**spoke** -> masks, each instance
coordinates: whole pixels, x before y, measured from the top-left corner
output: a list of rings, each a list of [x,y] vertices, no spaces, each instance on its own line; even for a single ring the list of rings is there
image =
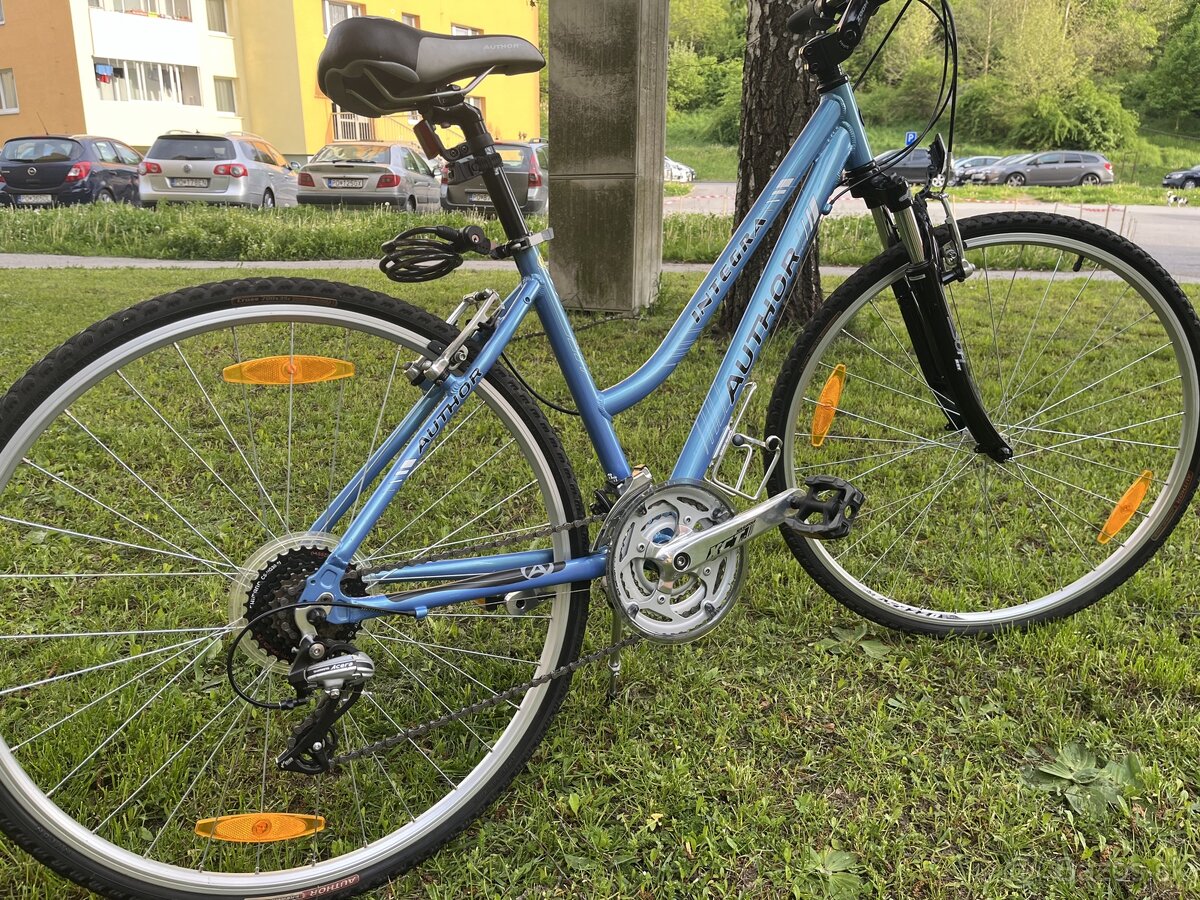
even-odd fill
[[[1026,463],[1016,462],[1018,466],[1025,471],[1033,472],[1047,479],[1058,483],[1098,500],[1105,502],[1109,508],[1115,507],[1118,501],[1097,493],[1086,488],[1040,470]],[[1135,514],[1145,518],[1145,514],[1135,510]]]
[[[398,346],[396,351],[388,380],[377,418],[369,451],[365,459],[370,460],[374,455],[379,446],[380,435],[386,410],[397,372],[402,348]],[[356,518],[360,501],[366,486],[366,471],[365,465],[358,477],[358,482],[355,492],[355,497],[350,518],[350,522]]]
[[[537,484],[536,479],[531,481],[511,493],[458,527],[447,535],[427,548],[425,552],[445,546],[448,541],[456,535],[473,524],[479,521],[506,503],[520,495]]]
[[[397,636],[397,642],[408,643],[416,646],[428,655],[454,670],[489,693],[493,697],[497,695],[497,691],[439,655],[430,650],[421,643],[405,635],[389,623],[384,620],[383,625],[393,631]],[[506,703],[514,709],[518,709],[519,705],[510,701]]]
[[[263,520],[201,455],[196,449],[119,369],[116,374],[147,407],[226,490],[258,523],[273,539],[278,536]]]
[[[1099,533],[1099,528],[1095,522],[1082,516],[1074,510],[1051,495],[1043,492],[1046,498],[1087,528],[1089,532]],[[1035,490],[1039,489],[1022,473],[1009,473],[1011,477],[1016,478]],[[1126,545],[1115,536],[1110,542],[1122,547]]]
[[[990,272],[987,262],[987,249],[985,245],[982,249],[982,270],[984,278],[989,316],[991,326],[995,359],[997,383],[1004,384],[997,324],[990,281]]]
[[[184,365],[188,370],[208,405],[214,414],[238,455],[246,466],[257,486],[263,498],[269,505],[279,519],[282,527],[287,531],[287,524],[274,502],[270,497],[256,469],[247,458],[240,444],[234,436],[224,418],[217,409],[212,399],[185,355],[177,341],[174,346]]]
[[[848,375],[848,380],[852,380],[861,381],[890,392],[917,402],[925,404],[941,411],[942,407],[935,402],[898,389],[889,385],[878,382],[856,373]],[[818,364],[832,372],[836,368],[823,361]]]
[[[951,478],[934,486],[938,489],[917,515],[913,517],[905,528],[875,560],[863,575],[857,580],[864,581],[888,555],[892,549],[928,512],[931,507],[950,486],[964,476],[968,468],[974,461],[969,459],[959,468]],[[950,465],[942,472],[942,477],[949,471]],[[952,458],[951,465],[957,460]]]
[[[83,712],[145,677],[187,652],[193,644],[188,644],[169,657],[159,661],[149,668],[136,674],[110,690],[45,727],[40,731],[14,745],[10,749],[14,754],[26,745],[31,743]]]
[[[920,373],[920,368],[909,352],[907,347],[900,339],[891,325],[879,310],[873,297],[868,302],[876,316],[890,334],[893,340],[904,355],[911,367],[907,372],[913,379],[924,383],[923,378]]]
[[[393,661],[398,665],[419,685],[430,695],[445,712],[453,714],[457,711],[446,703],[440,695],[430,687],[384,643],[376,639],[376,642]],[[459,720],[470,734],[490,751],[495,749],[486,741],[464,720]]]
[[[1107,463],[1080,456],[1052,447],[1045,447],[1017,438],[1012,442],[1035,448],[1033,451],[1021,454],[1022,458],[1036,454],[1044,451],[1053,453],[1095,466],[1104,468],[1135,478],[1142,477],[1140,471],[1126,469]],[[1165,484],[1164,480],[1157,478],[1152,478],[1152,484]]]
[[[539,660],[525,660],[504,655],[469,649],[444,645],[427,641],[421,641],[405,636],[400,638],[372,633],[372,637],[378,640],[402,643],[418,643],[423,647],[429,647],[441,650],[526,665],[537,667]],[[551,594],[545,594],[533,599],[544,599],[554,596]]]
[[[409,818],[410,823],[415,821],[415,817],[404,796],[404,791],[397,785],[377,752],[373,752],[368,755],[375,763],[383,776],[387,781],[392,790],[391,796],[399,800]],[[352,712],[348,712],[343,721],[348,721],[358,735],[361,742],[361,746],[366,747],[369,743],[364,732],[354,717]]]
[[[1041,428],[1031,427],[1024,429],[1025,434],[1030,431],[1071,437],[1074,439],[1050,445],[1046,449],[1066,446],[1088,440],[1101,440],[1130,445],[1152,447],[1162,449],[1179,450],[1178,446],[1110,437],[1114,434],[1158,422],[1181,417],[1183,412],[1165,415],[1107,431],[1092,435],[1081,434],[1076,432],[1067,432]],[[1015,454],[1014,459],[1028,455],[1028,453]]]
[[[243,382],[241,389],[247,421],[247,431],[253,464],[250,468],[252,474],[261,468],[261,463],[258,452],[253,419],[250,406],[249,395],[249,386]],[[230,329],[235,353],[236,363],[240,366],[243,362],[236,326],[231,325]]]
[[[155,554],[194,561],[211,567],[231,580],[233,576],[231,570],[224,568],[224,564],[188,553],[179,553],[85,533],[7,516],[0,514],[0,521],[25,527],[38,531],[47,531],[110,545],[119,546]],[[233,571],[242,571],[235,566]]]
[[[285,505],[284,518],[290,533],[290,508],[292,480],[293,423],[294,419],[295,353],[295,323],[291,321],[290,325],[289,359],[290,365],[289,372],[287,422],[285,493]]]
[[[187,642],[183,642],[163,648],[143,652],[70,672],[52,676],[17,686],[0,690],[0,697],[37,687],[43,686],[86,674],[107,669],[181,648],[194,647],[210,637],[210,634]],[[224,632],[212,641],[209,646],[222,636]]]
[[[938,446],[943,448],[958,451],[960,447],[934,440],[917,433],[856,413],[839,408],[837,414],[865,422],[914,439],[921,444]],[[817,407],[818,402],[804,396],[803,401]]]
[[[448,549],[468,545],[477,545],[515,536],[539,531],[549,525],[548,521],[543,523],[503,532],[495,532],[452,541],[447,541],[443,539],[437,543],[418,548],[405,550],[382,555],[373,554],[364,558],[363,562],[369,562],[410,557],[406,562],[416,563],[424,561],[420,557],[434,549]]]
[[[458,786],[413,739],[409,737],[408,742],[431,766],[451,788],[456,790]],[[392,717],[384,707],[368,692],[364,692],[363,696],[379,711],[398,732],[406,731]]]
[[[1062,505],[1056,499],[1045,493],[1032,483],[1022,472],[1017,471],[1019,478],[1042,499],[1042,501],[1058,526],[1068,538],[1079,554],[1085,566],[1091,569],[1093,564],[1073,535],[1067,528],[1050,504],[1051,499],[1057,505]],[[1069,508],[1064,507],[1068,512],[1072,512]]]
[[[81,580],[89,579],[104,580],[119,578],[208,577],[227,577],[226,572],[216,569],[209,571],[159,572],[82,573],[30,573],[0,574],[0,580],[37,580],[58,579]]]
[[[1034,317],[1031,323],[1021,350],[1014,365],[1008,382],[1002,386],[1000,405],[1000,414],[1002,417],[1009,406],[1010,388],[1021,370],[1021,364],[1039,319],[1053,286],[1064,257],[1064,251],[1060,250],[1056,264]]]
[[[1059,368],[1043,377],[1028,387],[1020,396],[1024,396],[1046,381],[1061,373],[1064,380],[1069,371],[1078,361],[1102,348],[1116,340],[1123,334],[1154,314],[1150,310],[1133,322],[1091,347],[1082,352]],[[1021,397],[1012,397],[1012,404]]]
[[[866,343],[855,335],[847,331],[843,331],[842,335],[860,345],[911,380],[933,393],[935,397],[940,396],[939,392],[926,382],[923,377],[919,377],[908,371],[891,359]]]
[[[231,559],[227,556],[172,504],[147,482],[117,454],[102,441],[68,410],[63,414],[87,435],[170,512],[175,516],[194,534],[229,565],[235,565]],[[159,537],[159,539],[169,543],[165,538]]]
[[[328,492],[326,507],[331,506],[334,495],[334,488],[336,472],[336,465],[341,432],[341,420],[347,384],[350,379],[340,379],[336,402],[334,420],[334,434],[332,444],[329,475]],[[347,329],[345,335],[342,355],[343,359],[350,360],[350,341],[351,331]]]
[[[181,755],[198,740],[232,708],[241,702],[241,698],[235,695],[224,707],[204,724],[198,731],[173,753],[126,798],[91,831],[96,834],[110,821],[121,812],[146,789],[153,780],[164,771]],[[214,759],[235,727],[242,721],[251,707],[247,704],[243,704],[224,734],[213,748],[205,764],[204,769]],[[264,667],[254,681],[247,687],[251,690],[261,684],[269,672],[269,667]]]
[[[196,660],[200,659],[220,639],[215,639],[201,649],[200,653],[196,654],[191,662],[168,680],[128,717],[51,789],[44,793],[47,798],[52,797],[63,785],[77,774],[89,762],[106,747],[110,744],[146,709],[156,700],[187,673]],[[95,669],[103,668],[99,666]]]
[[[1080,394],[1090,390],[1154,355],[1172,345],[1168,342],[1102,377],[1081,388],[1059,401],[1049,406],[1044,406],[1034,413],[1014,424],[1011,428],[1018,428],[1026,423],[1072,399]]]
[[[27,457],[23,457],[23,462],[42,474],[88,500],[96,504],[139,530],[183,554],[188,554],[187,550],[149,528],[142,525],[130,517],[118,511],[92,495],[79,488],[60,476],[54,474],[35,463]],[[222,570],[214,564],[211,573],[223,574]]]
[[[1182,380],[1182,375],[1177,375],[1147,386],[1123,393],[1116,397],[1094,403],[1088,406],[1072,410],[1040,423],[1043,426],[1053,424],[1062,420],[1118,401],[1127,399],[1174,382]]]
[[[356,761],[351,759],[350,764],[351,784],[355,800],[355,804],[358,814],[363,846],[369,843],[362,800],[359,788]],[[346,745],[350,745],[348,730],[344,718],[341,723],[342,738]]]
[[[77,639],[103,637],[114,637],[155,635],[166,634],[190,634],[215,635],[229,633],[232,629],[231,625],[218,627],[135,630],[98,632],[76,632],[0,635],[0,641],[9,640]]]
[[[378,558],[381,552],[450,495],[463,484],[476,475],[490,462],[506,449],[513,444],[515,439],[510,439],[490,456],[452,486],[436,500],[415,516],[411,517],[407,523],[375,550],[371,558]]]

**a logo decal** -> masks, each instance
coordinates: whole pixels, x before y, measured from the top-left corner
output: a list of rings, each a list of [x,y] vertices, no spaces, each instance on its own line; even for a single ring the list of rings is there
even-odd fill
[[[440,432],[446,423],[463,403],[484,376],[480,369],[476,369],[471,372],[466,381],[458,387],[445,405],[439,411],[433,422],[426,431],[418,445],[418,454],[423,453],[427,446]],[[408,475],[405,471],[400,475]]]
[[[332,895],[359,883],[361,879],[357,873],[342,879],[313,888],[286,894],[273,895],[268,897],[254,898],[254,900],[311,900]]]

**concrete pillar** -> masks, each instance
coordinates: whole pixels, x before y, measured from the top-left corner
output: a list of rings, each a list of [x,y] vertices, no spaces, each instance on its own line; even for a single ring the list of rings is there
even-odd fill
[[[550,222],[556,233],[550,252],[552,274],[567,308],[626,311],[647,307],[656,295],[662,253],[663,160],[665,149],[666,75],[668,0],[549,0],[549,56]]]

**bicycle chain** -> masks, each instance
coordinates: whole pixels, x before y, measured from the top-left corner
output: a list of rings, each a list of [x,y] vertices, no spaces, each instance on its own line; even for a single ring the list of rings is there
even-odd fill
[[[636,644],[642,640],[641,635],[633,634],[625,638],[576,659],[540,676],[518,684],[490,697],[402,731],[392,736],[332,758],[329,764],[337,766],[392,748],[407,741],[423,736],[436,729],[476,714],[564,676],[572,674],[581,668]],[[355,577],[360,579],[392,570],[401,565],[449,560],[557,534],[605,521],[606,515],[596,514],[558,525],[550,525],[516,536],[478,544],[435,557],[419,555],[405,562],[356,572]]]

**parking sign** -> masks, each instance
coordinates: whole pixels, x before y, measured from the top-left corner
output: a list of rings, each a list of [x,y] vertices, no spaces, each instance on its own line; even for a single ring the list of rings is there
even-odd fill
[[[914,131],[907,131],[906,133],[905,140],[906,146],[911,145],[917,142],[919,136],[918,132]]]

